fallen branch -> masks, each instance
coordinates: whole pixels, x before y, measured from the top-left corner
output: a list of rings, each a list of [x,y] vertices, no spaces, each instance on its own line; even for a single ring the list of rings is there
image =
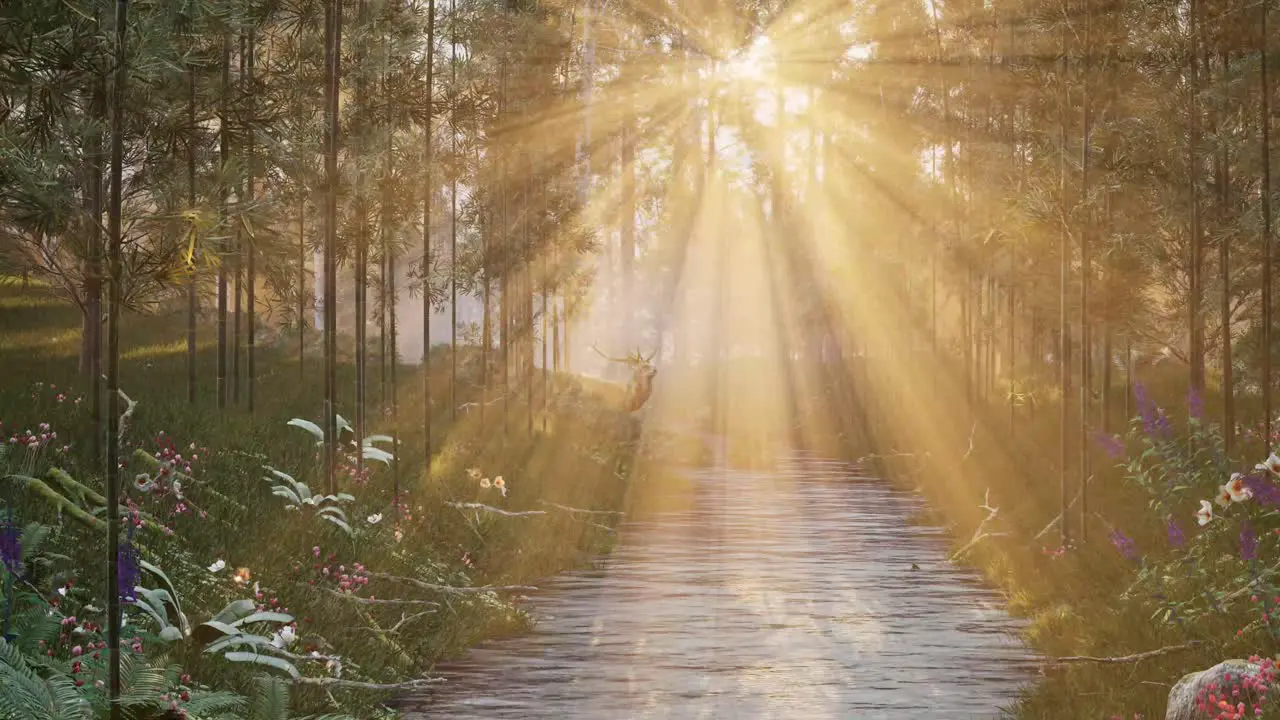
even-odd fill
[[[445,682],[445,678],[424,678],[396,683],[379,683],[345,680],[334,678],[322,678],[300,677],[294,679],[294,684],[343,689],[355,689],[373,691],[397,691],[417,689]]]
[[[122,444],[127,430],[129,420],[132,416],[137,406],[137,402],[131,399],[121,388],[117,387],[116,391],[118,395],[126,404],[126,408],[119,417],[118,430],[118,439]],[[105,374],[100,377],[104,382],[110,382]]]
[[[967,450],[960,460],[960,463],[965,462],[973,452],[975,448],[975,438],[977,423],[973,422],[969,436],[969,441]]]
[[[522,592],[537,591],[538,587],[525,585],[488,586],[462,587],[430,583],[412,578],[391,575],[384,573],[370,573],[369,577],[388,581],[408,584],[424,590],[449,594],[467,594],[487,592]]]
[[[1136,662],[1174,652],[1190,649],[1202,645],[1204,641],[1194,640],[1179,645],[1168,646],[1153,650],[1129,655],[1109,657],[1077,656],[1071,656],[1047,659],[1048,664],[1095,663],[1114,664]]]
[[[410,599],[381,599],[367,598],[329,589],[325,589],[328,594],[352,603],[368,605],[409,605],[439,607],[439,603],[433,601]],[[314,587],[309,585],[306,587]]]
[[[447,505],[455,508],[462,509],[484,510],[496,514],[509,517],[520,517],[546,515],[546,511],[508,511],[498,508],[480,503],[470,503],[448,502]]]
[[[988,511],[988,515],[984,518],[976,529],[969,542],[954,553],[950,558],[951,562],[954,562],[966,553],[982,539],[990,537],[1007,535],[1009,533],[989,533],[985,531],[987,524],[995,518],[1000,508],[989,506],[989,487],[984,494],[984,502],[979,507]]]
[[[574,514],[603,515],[608,515],[625,516],[625,513],[620,511],[600,510],[595,510],[576,508],[558,504],[543,500],[539,500],[539,503],[545,505],[559,509]]]

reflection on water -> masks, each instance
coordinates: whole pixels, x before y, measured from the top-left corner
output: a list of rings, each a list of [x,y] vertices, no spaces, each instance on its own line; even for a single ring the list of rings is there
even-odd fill
[[[991,717],[1010,704],[1029,675],[1033,659],[1016,638],[1017,625],[1000,611],[998,597],[978,585],[973,573],[945,563],[946,543],[939,530],[908,526],[904,519],[920,502],[840,463],[796,458],[772,473],[698,470],[696,489],[676,510],[624,523],[620,547],[589,570],[567,573],[548,583],[531,605],[539,623],[533,634],[478,646],[459,661],[438,669],[449,683],[404,703],[409,718],[938,718]]]

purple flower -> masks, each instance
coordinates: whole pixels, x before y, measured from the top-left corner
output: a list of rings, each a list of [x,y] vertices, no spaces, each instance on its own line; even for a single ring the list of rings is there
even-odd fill
[[[1191,418],[1203,418],[1204,408],[1204,403],[1203,398],[1200,392],[1197,388],[1193,387],[1188,391],[1188,411]]]
[[[1264,506],[1280,506],[1280,488],[1264,472],[1255,472],[1244,476],[1242,479],[1245,486],[1250,491],[1252,499]]]
[[[1118,459],[1124,457],[1126,449],[1122,440],[1118,436],[1098,431],[1093,432],[1093,438],[1096,444],[1108,454],[1111,458]]]
[[[1167,438],[1171,429],[1168,419],[1151,398],[1144,385],[1137,382],[1134,386],[1135,400],[1143,423],[1144,431],[1148,436],[1160,439]]]
[[[1138,555],[1135,542],[1123,532],[1119,530],[1112,530],[1110,534],[1110,540],[1120,554],[1129,560],[1134,561],[1138,560]]]
[[[16,575],[20,573],[22,562],[21,529],[17,524],[10,521],[0,522],[0,561],[12,574]]]
[[[1166,529],[1168,541],[1172,547],[1180,549],[1185,546],[1186,538],[1184,532],[1175,519],[1169,518]]]
[[[118,553],[117,589],[121,600],[127,603],[136,601],[135,590],[141,580],[141,575],[138,563],[138,555],[136,550],[129,540],[119,546]]]
[[[1251,561],[1256,559],[1257,553],[1258,539],[1251,525],[1246,522],[1241,530],[1239,538],[1241,558],[1246,561]]]

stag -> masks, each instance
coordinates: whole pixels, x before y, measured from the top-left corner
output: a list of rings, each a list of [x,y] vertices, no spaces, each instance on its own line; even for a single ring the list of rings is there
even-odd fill
[[[627,412],[636,412],[644,406],[651,395],[653,387],[653,379],[656,375],[657,369],[652,363],[656,350],[646,357],[637,350],[623,358],[617,358],[606,355],[593,344],[592,349],[604,359],[622,364],[630,368],[632,375],[627,387],[627,394],[626,407]]]

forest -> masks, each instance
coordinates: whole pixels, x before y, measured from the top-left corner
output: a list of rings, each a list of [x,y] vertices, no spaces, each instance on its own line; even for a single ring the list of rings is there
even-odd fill
[[[1272,718],[1280,638],[1280,431],[1273,290],[1276,185],[1272,141],[1280,31],[1270,0],[581,0],[14,0],[0,4],[0,557],[0,718],[585,717],[661,713],[794,717],[946,717],[973,709],[1015,718]],[[544,699],[521,709],[451,710],[453,696],[518,697],[524,655],[480,655],[560,633],[581,572],[605,590],[628,589],[639,640],[588,616],[582,634],[627,645],[682,686],[720,660],[690,649],[719,632],[731,652],[765,653],[728,691],[652,689],[657,705],[625,689],[589,674],[618,706]],[[903,573],[919,588],[903,592],[962,649],[974,641],[965,613],[1012,623],[1017,659],[980,661],[883,629],[895,621],[922,633],[926,622],[873,593],[899,593]],[[735,593],[745,626],[698,628],[713,605],[650,617],[668,597],[663,572]],[[770,552],[793,548],[842,570],[795,580],[839,600],[831,618],[805,613]],[[805,662],[832,671],[839,694],[795,694],[819,681],[785,679]],[[880,512],[901,515],[899,545],[858,524]],[[686,643],[660,660],[640,648],[678,626]],[[857,663],[884,665],[895,689],[881,700]],[[480,682],[459,673],[475,657],[499,657]],[[758,682],[791,704],[752,706]],[[820,662],[796,651],[839,637]],[[661,555],[662,538],[707,555]],[[864,559],[846,542],[889,544]],[[992,599],[946,603],[960,588]],[[843,511],[856,520],[820,534]]]

